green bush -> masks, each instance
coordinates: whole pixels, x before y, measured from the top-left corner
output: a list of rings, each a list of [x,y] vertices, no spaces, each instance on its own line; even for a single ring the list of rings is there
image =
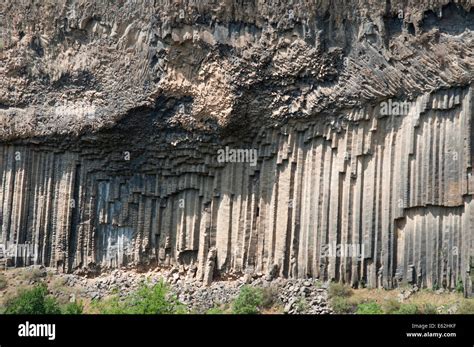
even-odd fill
[[[0,290],[2,290],[6,288],[8,283],[7,284],[7,280],[4,274],[0,274]]]
[[[397,313],[400,308],[401,305],[400,302],[395,299],[388,299],[387,301],[386,299],[382,305],[382,310],[383,308],[384,313],[388,314],[392,314]]]
[[[352,295],[352,289],[348,286],[343,284],[337,283],[331,283],[328,290],[328,294],[329,298],[342,297],[348,297]]]
[[[233,303],[232,312],[235,314],[258,314],[260,311],[260,309],[263,305],[263,294],[261,289],[248,286],[243,286],[240,290],[239,294]]]
[[[48,290],[46,284],[39,284],[28,290],[23,290],[15,297],[7,301],[5,311],[6,314],[60,314],[61,312],[60,308],[56,300],[52,297],[48,295]]]
[[[415,304],[401,304],[399,310],[396,312],[394,313],[401,314],[416,314],[420,313],[419,310],[418,306]]]
[[[116,295],[107,300],[103,300],[102,302],[97,302],[96,305],[100,313],[107,314],[177,314],[186,313],[186,309],[184,305],[178,301],[176,297],[170,293],[169,288],[162,280],[156,284],[152,286],[142,283],[137,290],[122,300]]]
[[[357,306],[356,314],[381,314],[383,313],[382,309],[379,304],[376,304],[378,303],[371,301],[373,302],[362,303]]]
[[[466,299],[462,301],[456,312],[456,313],[461,314],[474,314],[474,299]]]
[[[64,314],[82,314],[84,309],[82,302],[79,302],[75,301],[65,305],[63,309]]]
[[[357,304],[352,302],[348,299],[343,297],[333,297],[330,302],[332,310],[337,314],[341,314],[354,313],[356,309],[357,305]]]

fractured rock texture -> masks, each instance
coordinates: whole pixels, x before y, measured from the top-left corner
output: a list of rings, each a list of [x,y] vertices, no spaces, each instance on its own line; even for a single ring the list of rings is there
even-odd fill
[[[245,272],[274,272],[280,276],[296,278],[312,277],[391,288],[406,282],[425,287],[455,287],[461,282],[470,294],[474,269],[474,181],[472,177],[473,51],[474,14],[469,1],[421,1],[407,5],[402,2],[350,1],[339,7],[329,1],[294,1],[290,4],[277,1],[146,1],[96,2],[70,1],[54,6],[48,2],[35,7],[26,0],[20,5],[0,5],[2,40],[0,75],[0,152],[0,195],[1,241],[34,244],[37,251],[30,261],[69,270],[129,266],[197,266],[196,277],[208,283],[214,276]],[[257,164],[217,161],[218,150],[224,147],[257,150]],[[363,244],[364,253],[361,258],[325,256],[324,251],[331,244]],[[381,102],[410,102],[407,112],[382,113]],[[41,11],[41,21],[32,24]]]

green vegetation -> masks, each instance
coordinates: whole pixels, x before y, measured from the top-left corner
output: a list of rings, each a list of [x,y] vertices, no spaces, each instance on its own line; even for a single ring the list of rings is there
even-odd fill
[[[84,307],[82,303],[83,302],[79,302],[75,301],[65,305],[63,309],[63,313],[66,314],[71,314],[73,315],[82,314],[84,310]]]
[[[360,303],[357,307],[356,313],[359,314],[383,314],[383,311],[379,304],[373,301],[365,303]]]
[[[100,313],[107,314],[181,314],[186,313],[186,308],[175,296],[171,294],[168,285],[161,281],[152,286],[142,283],[137,290],[123,299],[120,299],[118,295],[115,295],[108,299],[96,303],[96,307]]]
[[[46,284],[39,284],[30,289],[20,291],[17,296],[7,301],[5,309],[5,314],[60,314],[61,312],[59,305],[53,297],[48,295],[48,290]]]
[[[401,304],[399,310],[393,313],[398,314],[416,314],[420,313],[420,311],[417,305],[415,304]]]
[[[264,300],[263,296],[262,289],[249,286],[243,286],[240,290],[239,294],[235,300],[232,307],[232,313],[237,314],[258,314],[263,306]]]

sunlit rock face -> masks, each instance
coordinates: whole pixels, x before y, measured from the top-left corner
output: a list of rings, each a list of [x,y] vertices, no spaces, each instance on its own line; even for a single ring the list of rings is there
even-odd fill
[[[471,293],[474,274],[474,181],[472,177],[473,57],[474,10],[469,1],[417,1],[407,5],[405,1],[346,1],[343,7],[327,0],[312,1],[69,1],[8,1],[0,4],[0,183],[0,238],[3,243],[32,244],[32,255],[18,254],[14,264],[40,263],[69,271],[100,271],[117,267],[183,266],[199,281],[242,273],[267,273],[293,278],[312,277],[342,281],[353,285],[390,288],[410,282],[427,288],[464,286],[466,294]]]

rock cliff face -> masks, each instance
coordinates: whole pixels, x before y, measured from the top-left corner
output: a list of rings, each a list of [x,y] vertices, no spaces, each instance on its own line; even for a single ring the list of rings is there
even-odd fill
[[[31,257],[17,257],[17,265],[32,262],[57,267],[68,272],[111,268],[184,265],[202,280],[244,272],[268,272],[273,276],[332,279],[358,285],[393,287],[406,282],[425,287],[455,287],[462,283],[467,294],[471,293],[474,274],[474,180],[472,176],[473,142],[474,6],[468,1],[402,1],[256,0],[54,1],[23,0],[0,3],[0,152],[0,222],[2,242],[30,243],[35,250]],[[347,245],[358,254],[335,254],[334,247]]]

